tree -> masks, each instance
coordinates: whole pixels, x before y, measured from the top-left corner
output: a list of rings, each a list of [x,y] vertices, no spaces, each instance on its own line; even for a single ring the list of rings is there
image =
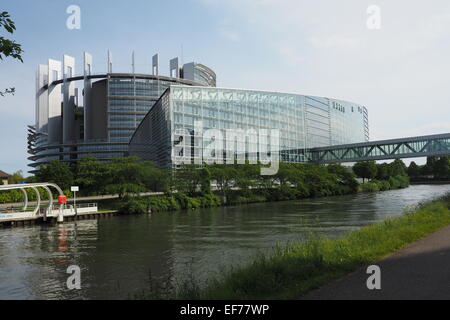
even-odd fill
[[[296,190],[298,195],[302,197],[306,197],[310,196],[310,189],[308,185],[309,181],[307,179],[306,175],[306,171],[308,171],[304,169],[308,168],[308,164],[293,164],[291,165],[292,169],[290,172],[290,176],[291,175],[289,179],[290,181],[293,185]]]
[[[56,160],[45,166],[41,166],[37,173],[36,172],[36,177],[37,181],[42,182],[48,182],[57,184],[61,189],[65,190],[69,190],[73,183],[73,174],[69,166],[65,163]]]
[[[293,174],[292,169],[294,168],[290,165],[282,162],[282,163],[279,164],[279,169],[276,175],[275,176],[280,186],[283,187],[289,183],[290,182],[290,178],[292,178]]]
[[[233,185],[234,180],[237,174],[236,170],[233,166],[227,165],[214,165],[210,167],[211,179],[215,181],[217,189],[219,190],[223,197],[227,197]]]
[[[209,169],[209,168],[206,167],[201,169],[200,170],[199,174],[200,178],[200,188],[202,195],[206,195],[211,194],[211,173]]]
[[[256,165],[246,164],[236,165],[235,169],[237,173],[235,177],[235,184],[240,190],[244,197],[248,197],[251,195],[253,187],[256,187],[256,181],[258,180],[260,171],[260,167]]]
[[[407,170],[408,175],[412,178],[416,178],[420,176],[421,174],[421,168],[413,161],[412,161],[409,166]]]
[[[358,183],[355,178],[355,174],[352,171],[345,167],[339,164],[331,164],[327,166],[327,168],[328,172],[337,176],[340,181],[339,182],[349,187],[351,191],[356,192],[358,188]]]
[[[153,163],[149,162],[142,162],[143,176],[143,182],[146,188],[149,190],[157,192],[168,192],[170,188],[169,184],[170,182],[171,173],[166,170],[156,167]]]
[[[89,195],[96,195],[100,194],[105,193],[105,189],[109,179],[111,175],[109,168],[105,163],[100,161],[96,158],[92,156],[86,156],[81,159],[77,164],[75,169],[76,175],[75,183],[80,187],[80,191],[84,194]]]
[[[186,194],[190,196],[194,196],[197,192],[198,187],[199,187],[201,182],[200,169],[198,166],[190,164],[185,164],[179,169],[175,170],[174,175],[174,187],[178,192]]]
[[[396,159],[391,163],[389,165],[391,168],[391,176],[405,176],[407,171],[407,168],[404,162],[400,159]]]
[[[3,36],[0,36],[0,60],[2,60],[6,57],[10,57],[18,60],[23,62],[22,54],[23,52],[21,45],[12,40],[4,38]],[[16,29],[15,23],[11,20],[8,12],[5,11],[0,13],[0,31],[3,27],[8,33],[13,34]],[[16,88],[9,88],[4,91],[0,91],[0,96],[3,96],[7,94],[14,94]]]
[[[377,166],[375,162],[376,161],[363,161],[365,162],[360,162],[356,163],[353,167],[353,172],[359,177],[363,179],[363,183],[365,183],[365,179],[370,179],[368,180],[375,178],[377,174]]]
[[[106,178],[105,189],[108,193],[118,194],[121,200],[126,195],[130,193],[137,193],[145,191],[144,179],[145,181],[143,166],[144,163],[137,157],[117,157],[106,163],[108,173],[108,177]]]
[[[379,180],[388,180],[391,174],[391,169],[389,165],[390,164],[384,163],[377,165],[377,173],[376,178]]]
[[[437,157],[433,156],[429,156],[431,157],[427,157],[427,161],[425,165],[422,170],[422,173],[425,175],[434,175],[435,169],[436,168],[434,168],[437,161]]]
[[[436,162],[434,166],[434,177],[437,179],[448,179],[450,176],[450,160],[448,156],[441,156]]]
[[[8,179],[8,183],[11,184],[18,184],[24,181],[25,181],[25,179],[21,170],[18,171],[13,173]]]

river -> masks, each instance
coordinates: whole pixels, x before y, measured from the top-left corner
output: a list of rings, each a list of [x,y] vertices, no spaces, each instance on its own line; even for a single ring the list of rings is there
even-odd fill
[[[44,225],[6,229],[0,229],[0,299],[117,299],[126,298],[149,287],[149,274],[158,279],[182,279],[192,275],[200,282],[212,275],[219,275],[228,267],[242,264],[250,261],[260,252],[271,250],[278,244],[283,245],[292,241],[298,241],[313,233],[334,237],[369,224],[402,215],[405,208],[441,195],[450,191],[450,185],[415,185],[407,189],[325,198],[273,203],[254,204],[235,207],[204,209],[191,212],[161,213],[152,215],[111,217],[98,220],[70,222],[57,226]],[[81,268],[81,290],[68,290],[66,286],[67,268],[75,264]]]

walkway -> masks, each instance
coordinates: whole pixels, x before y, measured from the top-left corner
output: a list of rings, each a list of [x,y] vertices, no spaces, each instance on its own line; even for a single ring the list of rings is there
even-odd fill
[[[399,159],[421,157],[450,155],[450,133],[415,137],[365,142],[342,145],[334,145],[326,147],[322,147],[303,150],[298,151],[305,152],[305,156],[311,161],[318,163],[335,163],[354,162],[370,160],[378,160]]]
[[[330,284],[303,297],[302,299],[336,300],[334,299],[353,300],[368,299],[372,300],[383,299],[450,299],[450,226],[410,245],[406,248],[376,263],[381,269],[381,290],[369,291],[365,283],[370,275],[366,274],[366,268],[360,270]]]

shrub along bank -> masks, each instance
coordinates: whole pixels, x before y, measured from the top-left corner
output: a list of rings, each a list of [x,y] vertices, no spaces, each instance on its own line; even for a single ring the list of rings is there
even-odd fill
[[[363,183],[360,187],[362,192],[374,192],[390,190],[396,189],[407,188],[409,185],[409,180],[407,176],[404,176],[400,175],[398,176],[391,177],[387,180],[373,180],[364,184]]]
[[[319,197],[352,194],[358,192],[374,192],[409,187],[409,182],[404,164],[398,160],[390,164],[382,164],[378,165],[373,162],[356,163],[355,170],[336,164],[324,166],[310,163],[304,164],[292,164],[280,163],[280,168],[275,176],[260,176],[260,166],[254,165],[217,165],[200,168],[193,166],[185,166],[173,173],[167,183],[166,196],[142,198],[136,197],[127,197],[115,208],[124,213],[136,213],[170,211],[185,209],[192,209],[263,202],[283,201]],[[359,184],[353,171],[358,172],[358,176],[370,179],[367,183]],[[371,167],[371,174],[366,174],[365,167]],[[211,185],[217,186],[215,191],[211,191]]]
[[[135,213],[146,212],[150,210],[154,212],[196,208],[270,201],[280,201],[329,196],[351,194],[360,191],[377,191],[408,186],[406,167],[399,159],[390,164],[377,165],[373,162],[364,162],[356,164],[353,169],[336,164],[322,165],[310,163],[294,164],[280,163],[278,172],[272,176],[261,176],[261,166],[248,164],[236,165],[210,165],[199,168],[193,165],[186,165],[176,170],[167,170],[156,167],[151,163],[135,157],[121,157],[108,162],[102,162],[92,157],[87,157],[72,165],[61,162],[53,162],[46,166],[42,166],[29,182],[51,182],[56,183],[66,190],[72,185],[78,185],[80,189],[79,196],[87,196],[111,194],[118,194],[121,201],[107,202],[103,209],[119,209],[124,212],[128,209]],[[0,202],[11,202],[20,201],[21,195],[15,191],[0,198]],[[145,198],[138,198],[137,194],[150,191],[163,192],[166,196]],[[366,184],[360,185],[356,179],[357,176],[370,181]],[[30,201],[34,196],[30,194]]]

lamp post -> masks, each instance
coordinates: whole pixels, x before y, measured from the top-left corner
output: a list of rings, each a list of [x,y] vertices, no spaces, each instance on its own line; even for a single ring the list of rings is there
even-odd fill
[[[79,187],[77,186],[73,186],[72,185],[71,190],[74,194],[74,204],[75,216],[77,215],[76,200],[76,192],[80,191],[79,190]]]

